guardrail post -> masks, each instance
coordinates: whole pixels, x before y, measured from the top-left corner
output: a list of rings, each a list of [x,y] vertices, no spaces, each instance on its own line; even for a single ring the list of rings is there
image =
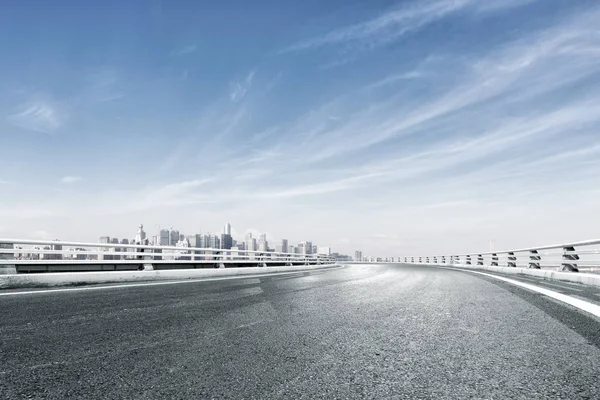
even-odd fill
[[[408,261],[408,257],[404,257],[404,262],[407,263]]]
[[[460,260],[460,256],[454,256],[454,260],[456,264],[460,265],[461,264]]]
[[[484,265],[484,259],[482,254],[478,254],[477,259],[477,265]]]
[[[437,261],[437,257],[433,257],[433,263],[435,264],[439,263]]]
[[[430,262],[430,258],[428,257],[426,257],[426,263],[429,264]]]
[[[539,261],[541,260],[541,256],[539,255],[537,250],[531,250],[530,253],[530,257],[529,268],[540,269],[541,269],[541,264]]]
[[[491,259],[491,266],[498,266],[498,257],[496,253],[493,253]]]
[[[0,264],[0,274],[15,274],[17,273],[15,264]],[[14,253],[0,253],[0,260],[14,260]],[[14,249],[14,243],[0,243],[0,249]]]
[[[446,264],[446,261],[445,256],[442,256],[442,264]]]
[[[470,265],[472,264],[471,261],[471,257],[472,256],[468,255],[466,257],[466,265]]]
[[[411,257],[411,263],[414,263],[415,262],[414,257]]]
[[[508,255],[508,261],[507,266],[510,267],[514,267],[518,266],[516,264],[517,258],[514,254],[514,252],[509,252]]]
[[[562,258],[563,262],[561,266],[561,271],[579,272],[578,268],[576,263],[570,262],[571,261],[579,260],[579,256],[575,253],[575,248],[571,246],[572,247],[563,247],[563,253]]]
[[[419,257],[419,263],[422,263],[422,257]]]

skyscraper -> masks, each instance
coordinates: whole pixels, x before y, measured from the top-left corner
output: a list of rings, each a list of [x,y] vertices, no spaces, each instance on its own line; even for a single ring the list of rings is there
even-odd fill
[[[268,249],[268,243],[266,239],[266,234],[261,234],[259,235],[258,250],[261,251],[267,251]]]
[[[355,250],[354,261],[363,261],[362,251],[357,250],[356,252]]]
[[[140,224],[134,240],[136,244],[142,244],[144,243],[146,238],[146,234],[144,230],[143,231],[143,226],[144,225]]]
[[[159,233],[158,244],[162,246],[166,246],[170,245],[170,235],[169,230],[165,229],[161,229]]]
[[[172,227],[169,233],[169,243],[168,245],[172,246],[176,246],[177,243],[180,239],[180,235],[179,231],[175,230]]]
[[[285,253],[289,252],[288,251],[288,240],[286,239],[282,239],[281,242],[281,251]]]
[[[252,233],[248,232],[245,236],[246,248],[246,250],[256,250],[255,246],[256,240],[252,238]]]
[[[224,249],[231,249],[233,243],[231,233],[231,225],[227,222],[224,227],[223,233],[221,235],[221,248]]]

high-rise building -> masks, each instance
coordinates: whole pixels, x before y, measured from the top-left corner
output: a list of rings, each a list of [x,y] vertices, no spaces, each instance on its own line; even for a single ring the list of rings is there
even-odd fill
[[[268,243],[266,238],[266,234],[260,234],[259,237],[258,246],[258,250],[260,251],[264,251],[264,252],[268,251]]]
[[[172,246],[176,246],[177,243],[180,239],[180,235],[179,231],[175,230],[172,227],[169,233],[169,243],[168,245]]]
[[[319,255],[327,255],[327,256],[331,254],[331,247],[325,246],[321,246],[323,247],[319,247],[318,252]]]
[[[144,225],[140,224],[137,232],[135,236],[134,240],[136,244],[142,244],[144,243],[146,238],[146,234],[144,230],[143,231],[143,226]]]
[[[165,229],[163,229],[159,231],[158,245],[165,246],[171,245],[170,244],[170,234],[169,230]]]
[[[356,252],[355,250],[354,261],[363,261],[362,251],[357,250]]]
[[[252,250],[250,251],[256,250],[256,246],[255,245],[256,241],[257,240],[252,237],[252,233],[248,232],[245,236],[246,248],[246,250]]]
[[[214,249],[218,249],[221,247],[220,243],[220,239],[218,235],[214,234],[210,234],[209,237],[209,247]]]
[[[231,234],[231,225],[227,222],[224,227],[223,232],[221,235],[221,241],[220,239],[222,249],[231,249],[233,246],[233,240]]]
[[[318,252],[317,245],[314,245],[313,243],[312,247],[311,254],[317,254]]]
[[[281,242],[281,252],[287,253],[288,251],[288,240],[286,239],[282,239]]]
[[[301,250],[300,251],[300,254],[312,254],[312,243],[307,241],[305,241],[298,244],[297,249]]]

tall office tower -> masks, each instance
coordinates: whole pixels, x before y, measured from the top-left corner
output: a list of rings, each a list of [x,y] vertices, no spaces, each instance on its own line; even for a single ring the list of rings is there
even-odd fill
[[[255,239],[252,238],[252,232],[251,234],[250,232],[245,235],[246,250],[255,250],[254,245],[253,247],[253,242],[255,242]]]
[[[267,251],[268,249],[268,243],[266,239],[266,234],[261,234],[259,235],[258,250],[261,251]]]
[[[312,242],[308,241],[306,242],[305,243],[305,254],[312,254]]]
[[[287,253],[291,253],[294,254],[296,253],[296,249],[295,246],[291,245],[290,246],[289,244]]]
[[[311,252],[312,254],[316,254],[318,253],[317,246],[318,245],[312,245],[312,249]]]
[[[170,234],[169,230],[165,229],[161,229],[159,233],[158,244],[162,246],[166,246],[170,245]]]
[[[362,251],[356,250],[358,251],[355,251],[354,261],[363,261]]]
[[[171,229],[169,239],[169,243],[168,245],[172,246],[176,246],[176,245],[180,238],[180,234],[179,231]]]
[[[224,249],[231,249],[233,246],[233,240],[231,234],[231,225],[227,222],[224,227],[223,232],[221,235],[221,248]]]
[[[200,234],[193,234],[195,235],[190,235],[186,236],[186,238],[188,241],[190,245],[190,247],[201,247],[201,239],[202,235]]]
[[[134,240],[136,244],[143,244],[145,241],[146,237],[146,233],[143,229],[143,225],[141,224],[140,224],[137,232],[136,233]]]
[[[282,239],[281,242],[281,251],[285,253],[289,252],[288,251],[288,240],[286,239]]]
[[[232,238],[231,241],[231,246],[234,247],[238,246],[238,244],[237,240],[236,240]]]

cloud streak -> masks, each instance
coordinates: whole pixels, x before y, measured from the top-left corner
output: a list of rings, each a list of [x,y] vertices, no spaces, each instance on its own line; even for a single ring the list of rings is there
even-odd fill
[[[20,128],[40,133],[53,134],[59,130],[66,121],[68,116],[59,106],[47,100],[36,98],[26,103],[21,106],[21,111],[11,114],[7,117],[7,121],[11,124]]]

